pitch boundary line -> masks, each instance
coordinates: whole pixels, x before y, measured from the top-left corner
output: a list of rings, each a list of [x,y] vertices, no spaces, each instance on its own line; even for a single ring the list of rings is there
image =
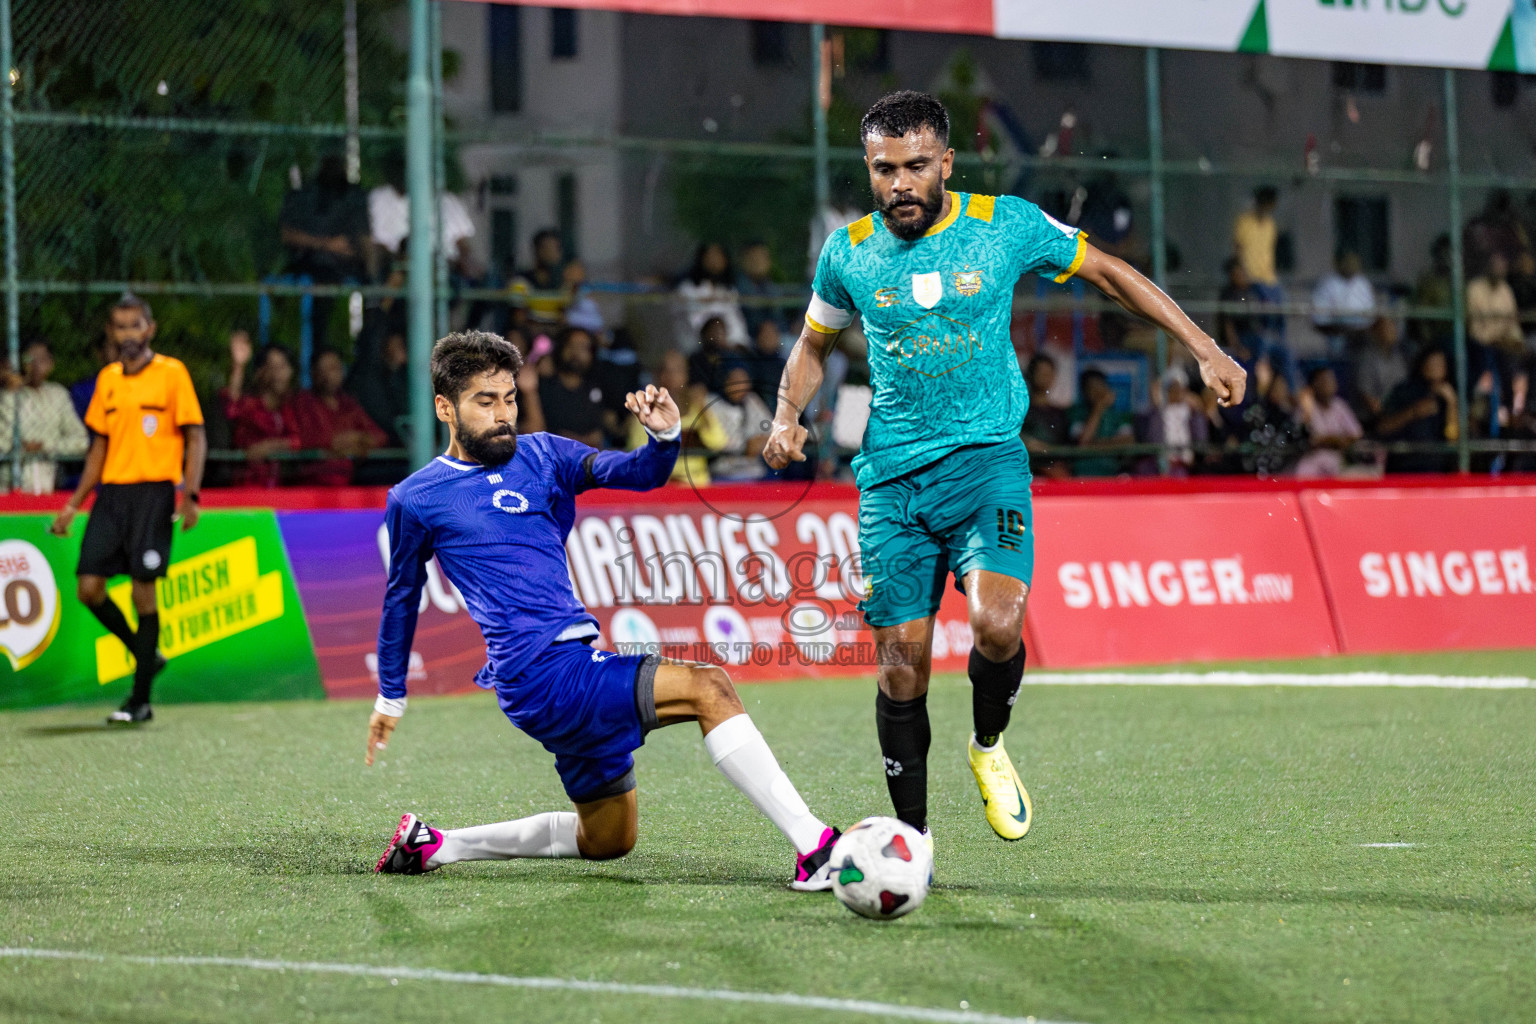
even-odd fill
[[[862,1000],[780,993],[621,983],[545,977],[529,977],[376,965],[206,956],[164,956],[100,953],[20,947],[0,947],[0,958],[128,964],[151,967],[218,967],[269,972],[332,975],[385,979],[394,982],[406,980],[516,988],[765,1005],[926,1022],[930,1024],[1067,1024],[1030,1017],[1014,1017],[970,1011],[905,1006]]]
[[[1176,672],[1026,672],[1024,682],[1039,684],[1279,686],[1308,687],[1378,687],[1476,689],[1511,689],[1536,688],[1536,679],[1514,676],[1454,676],[1364,672],[1320,674],[1246,672],[1242,671]]]

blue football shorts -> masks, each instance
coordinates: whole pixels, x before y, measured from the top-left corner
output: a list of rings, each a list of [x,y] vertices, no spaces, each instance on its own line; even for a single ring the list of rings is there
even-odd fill
[[[654,693],[655,673],[662,660],[654,654],[620,654],[595,649],[584,640],[558,641],[536,657],[528,669],[512,682],[498,682],[495,687],[499,704],[513,725],[543,745],[553,755],[566,793],[574,803],[585,803],[625,793],[636,788],[633,751],[643,745],[646,734],[658,724]]]

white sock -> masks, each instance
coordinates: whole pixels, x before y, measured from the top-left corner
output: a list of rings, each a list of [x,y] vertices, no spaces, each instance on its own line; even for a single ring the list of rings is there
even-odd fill
[[[996,751],[1002,742],[1000,735],[997,742],[990,746],[981,745],[977,740],[976,736],[972,734],[970,741],[972,748],[979,752],[988,753]]]
[[[574,858],[580,856],[577,846],[577,815],[573,812],[548,812],[516,820],[443,831],[443,846],[428,860],[435,866],[461,861],[524,858]]]
[[[805,855],[817,849],[827,826],[811,813],[748,715],[743,713],[722,723],[704,737],[705,746],[717,768],[789,839],[798,853]]]

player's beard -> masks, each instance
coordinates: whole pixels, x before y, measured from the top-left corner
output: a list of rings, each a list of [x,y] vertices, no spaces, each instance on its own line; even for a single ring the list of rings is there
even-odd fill
[[[937,220],[943,204],[944,190],[941,188],[919,202],[921,214],[916,221],[900,221],[892,214],[897,207],[915,197],[911,194],[903,196],[900,202],[894,200],[880,205],[885,225],[890,232],[905,241],[913,241],[921,237]]]
[[[455,424],[455,438],[467,456],[473,461],[485,466],[498,466],[510,461],[515,454],[517,443],[517,435],[514,427],[507,423],[482,433],[473,433],[460,422]]]

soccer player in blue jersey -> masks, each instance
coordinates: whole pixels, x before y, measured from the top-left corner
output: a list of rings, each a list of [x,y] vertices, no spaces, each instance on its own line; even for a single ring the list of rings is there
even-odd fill
[[[1223,406],[1241,403],[1246,374],[1156,286],[1121,260],[1095,250],[1081,231],[1057,222],[1024,199],[949,192],[944,186],[954,167],[946,109],[932,96],[904,90],[878,100],[861,121],[861,136],[877,211],[834,233],[820,254],[805,326],[783,373],[778,406],[764,457],[775,469],[804,459],[805,430],[798,417],[822,381],[824,360],[857,312],[867,339],[873,396],[868,427],[853,466],[860,490],[859,541],[867,592],[860,606],[880,651],[921,652],[918,657],[881,657],[875,717],[890,795],[898,817],[920,830],[927,827],[928,691],[934,618],[950,574],[966,597],[974,644],[969,660],[974,730],[967,751],[991,827],[1005,840],[1021,839],[1031,827],[1032,803],[1001,741],[1025,670],[1022,623],[1034,568],[1029,459],[1019,434],[1029,400],[1009,336],[1014,287],[1021,275],[1036,273],[1062,283],[1074,275],[1094,285],[1127,310],[1154,322],[1188,347]]]
[[[626,395],[625,404],[651,436],[647,445],[631,453],[602,451],[546,433],[516,434],[518,350],[500,336],[474,331],[445,336],[433,349],[431,371],[437,417],[452,428],[448,451],[389,491],[386,509],[391,561],[378,641],[380,692],[369,723],[366,763],[384,748],[406,709],[407,665],[429,559],[435,555],[484,635],[488,657],[474,681],[494,691],[509,720],[555,755],[555,767],[575,808],[496,824],[440,830],[406,813],[375,869],[380,872],[418,874],[456,861],[532,857],[617,858],[629,853],[636,841],[638,817],[633,752],[652,728],[696,720],[714,765],[787,836],[796,851],[794,889],[828,890],[830,850],[839,834],[810,812],[747,714],[727,674],[717,667],[664,661],[655,654],[616,654],[596,649],[597,623],[573,594],[564,546],[574,521],[576,494],[600,486],[644,491],[666,483],[679,452],[680,412],[668,391],[653,386]]]

